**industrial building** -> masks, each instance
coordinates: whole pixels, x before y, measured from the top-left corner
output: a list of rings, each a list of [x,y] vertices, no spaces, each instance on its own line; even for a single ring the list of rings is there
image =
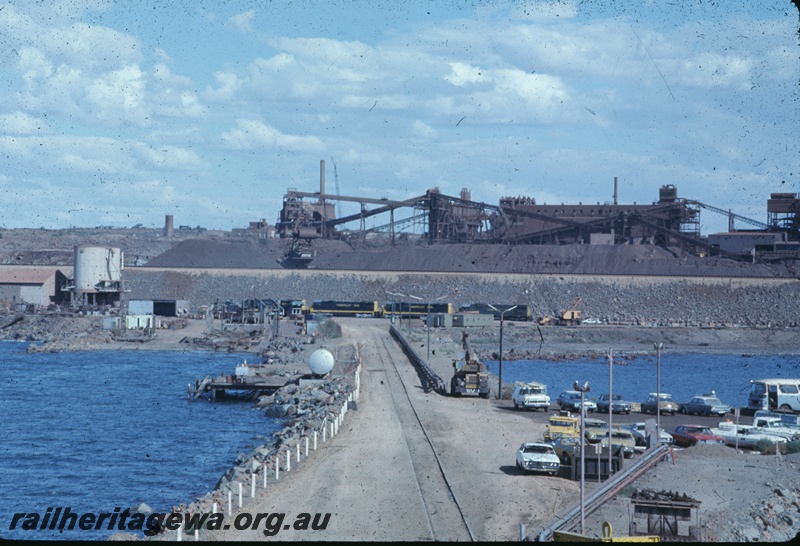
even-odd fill
[[[29,305],[40,307],[46,307],[53,304],[59,304],[63,302],[63,294],[57,289],[66,282],[67,277],[61,270],[50,267],[30,267],[2,266],[0,270],[0,301],[4,301],[12,306]]]
[[[699,256],[715,255],[744,260],[756,245],[781,243],[776,237],[783,237],[782,242],[800,241],[800,199],[793,193],[772,193],[768,202],[768,222],[764,223],[698,201],[680,197],[674,184],[661,185],[655,202],[625,204],[618,202],[617,181],[615,177],[613,201],[605,203],[543,204],[528,196],[502,197],[498,205],[472,201],[470,191],[464,187],[458,197],[444,195],[436,188],[430,189],[423,195],[402,201],[346,196],[326,193],[324,160],[320,162],[320,191],[312,194],[291,189],[286,193],[276,228],[278,236],[293,240],[286,258],[287,264],[306,265],[314,259],[312,241],[316,239],[365,238],[371,232],[388,232],[393,245],[398,231],[411,224],[424,225],[424,238],[431,244],[462,243],[511,244],[649,244],[682,248]],[[763,241],[749,234],[754,246],[744,245],[746,239],[717,238],[713,243],[700,234],[700,214],[702,209],[727,216],[730,234],[735,232],[734,221],[750,224],[749,232],[763,234]],[[334,205],[336,201],[358,202],[361,208],[359,213],[337,218]],[[389,214],[388,224],[366,229],[364,220],[380,214]],[[411,216],[395,221],[395,212],[402,209],[410,210]],[[359,221],[359,228],[344,230],[340,226]]]

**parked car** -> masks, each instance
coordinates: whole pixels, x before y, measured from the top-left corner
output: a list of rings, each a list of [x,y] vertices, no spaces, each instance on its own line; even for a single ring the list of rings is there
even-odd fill
[[[632,406],[630,402],[626,401],[624,397],[620,394],[612,394],[610,398],[612,412],[630,414]],[[598,397],[596,403],[598,412],[603,413],[608,413],[609,409],[609,394],[603,394]]]
[[[610,431],[610,441],[612,446],[621,446],[624,458],[630,458],[636,453],[636,440],[632,432],[629,429],[615,428]],[[609,436],[607,435],[601,440],[600,445],[606,448],[609,444]]]
[[[656,414],[657,407],[660,408],[660,413],[665,414],[674,415],[678,412],[679,408],[678,404],[674,401],[671,394],[661,393],[650,393],[647,400],[641,404],[641,412]]]
[[[563,464],[570,466],[576,446],[580,446],[581,441],[580,436],[561,436],[555,440],[552,444],[555,452]]]
[[[547,390],[546,385],[540,383],[530,382],[530,383],[516,382],[511,396],[515,409],[541,409],[546,411],[550,405],[550,398],[547,394]]]
[[[725,439],[721,436],[712,432],[709,427],[702,425],[679,425],[669,431],[674,439],[675,445],[682,447],[689,447],[701,443],[725,444]]]
[[[694,397],[688,402],[681,405],[680,412],[685,414],[706,416],[711,415],[715,415],[722,417],[731,411],[731,407],[722,403],[716,396],[713,390],[711,394],[698,395]]]
[[[516,462],[517,467],[524,470],[547,473],[554,476],[558,471],[560,467],[560,461],[553,448],[549,443],[528,442],[521,445],[517,451]]]
[[[620,427],[630,430],[636,440],[637,451],[642,451],[647,448],[646,429],[646,422],[636,422],[634,423],[624,424]],[[661,444],[673,444],[674,442],[672,435],[665,431],[662,427],[659,431],[659,433]]]
[[[561,393],[557,399],[557,403],[562,410],[580,412],[581,408],[581,394],[579,391],[571,390],[566,390]],[[596,404],[592,401],[584,397],[584,409],[590,413],[594,412],[597,408]]]
[[[600,442],[602,438],[607,436],[609,429],[608,425],[604,420],[589,418],[584,418],[584,435],[588,443],[595,443]]]

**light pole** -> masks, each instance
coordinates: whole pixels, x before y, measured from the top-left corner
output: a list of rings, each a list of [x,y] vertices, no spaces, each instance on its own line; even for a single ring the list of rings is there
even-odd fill
[[[496,311],[500,312],[500,323],[499,356],[498,393],[498,400],[502,398],[502,375],[503,353],[503,334],[504,314],[508,311],[510,311],[518,307],[517,305],[504,310],[505,311],[500,311],[492,305],[488,303],[488,307]]]
[[[660,446],[661,440],[660,413],[660,367],[661,351],[663,347],[663,343],[654,343],[654,347],[657,352],[657,396],[656,405],[657,427],[656,435],[657,439],[657,445]]]
[[[409,334],[410,336],[410,330],[411,312],[410,314],[411,309],[409,305],[408,329]],[[415,299],[419,301],[423,301],[423,298],[409,294],[408,293],[408,297]]]
[[[581,461],[580,484],[580,533],[584,535],[585,511],[585,502],[584,498],[585,482],[584,478],[585,470],[585,439],[584,422],[585,408],[584,404],[585,398],[585,392],[590,392],[590,387],[588,382],[581,384],[575,380],[573,388],[581,393],[581,416],[580,420],[581,434],[580,453]]]
[[[427,328],[427,362],[430,363],[430,348],[431,318],[431,302],[429,299],[427,306],[427,316],[426,320]],[[444,295],[434,299],[433,301],[438,301],[443,299],[448,296]]]
[[[612,380],[613,366],[613,349],[609,349],[609,389],[608,402],[609,406],[608,410],[609,416],[609,461],[608,474],[610,479],[612,472],[612,460],[613,462],[612,453],[612,441],[613,433],[612,428],[613,406],[613,392],[612,388],[613,384]]]
[[[392,301],[392,309],[391,320],[391,324],[394,324],[395,320],[395,296],[401,297],[405,297],[405,295],[404,294],[396,293],[386,290],[388,291],[385,292],[393,296]]]

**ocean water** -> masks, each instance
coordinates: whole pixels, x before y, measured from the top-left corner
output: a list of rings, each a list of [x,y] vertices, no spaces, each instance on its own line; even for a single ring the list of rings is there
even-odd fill
[[[715,391],[722,402],[733,407],[746,407],[751,379],[790,377],[800,378],[800,355],[729,355],[685,354],[662,352],[660,363],[661,392],[671,394],[676,402],[681,403],[687,401],[696,395]],[[609,392],[609,359],[604,357],[596,359],[583,358],[575,360],[553,362],[536,360],[503,361],[502,383],[513,383],[517,381],[536,381],[547,385],[552,401],[564,390],[572,390],[574,382],[589,382],[590,390],[586,397],[593,400],[601,394]],[[611,374],[613,392],[622,394],[631,402],[644,402],[650,392],[657,392],[657,357],[653,355],[636,356],[634,360],[625,360],[622,355],[615,356]],[[499,371],[499,361],[484,361],[490,372],[497,375]],[[496,394],[497,385],[492,385],[492,392]]]
[[[247,355],[234,353],[106,351],[83,353],[27,354],[25,343],[0,342],[0,375],[4,387],[0,393],[0,476],[0,539],[103,540],[116,531],[39,531],[9,530],[13,514],[37,512],[44,515],[48,507],[70,507],[73,513],[99,513],[130,508],[144,501],[157,512],[168,511],[173,505],[189,502],[211,490],[238,455],[268,441],[281,424],[244,402],[187,401],[187,384],[206,375],[230,374]]]

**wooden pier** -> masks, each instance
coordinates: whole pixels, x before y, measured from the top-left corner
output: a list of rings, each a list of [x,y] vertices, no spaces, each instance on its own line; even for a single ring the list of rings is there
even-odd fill
[[[219,398],[236,396],[237,398],[252,399],[262,395],[268,395],[289,384],[296,384],[301,376],[297,374],[287,374],[263,373],[268,366],[256,365],[250,365],[246,363],[237,366],[235,375],[221,375],[213,378],[208,376],[187,386],[187,395],[190,400],[201,398],[213,401]]]

